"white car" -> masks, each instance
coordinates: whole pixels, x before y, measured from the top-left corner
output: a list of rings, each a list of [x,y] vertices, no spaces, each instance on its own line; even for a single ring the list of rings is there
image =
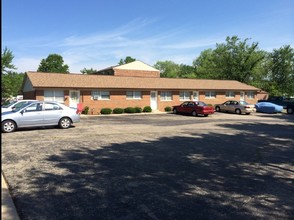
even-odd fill
[[[14,131],[19,128],[32,127],[54,126],[58,126],[64,129],[71,127],[72,123],[79,122],[80,118],[79,112],[75,109],[70,108],[62,104],[55,102],[51,102],[35,101],[30,103],[29,103],[21,108],[15,109],[9,112],[5,112],[1,114],[1,122],[2,132],[6,133]]]
[[[38,100],[18,100],[20,101],[15,101],[7,105],[1,106],[1,113],[12,111],[12,110],[21,108],[29,103],[37,101]]]

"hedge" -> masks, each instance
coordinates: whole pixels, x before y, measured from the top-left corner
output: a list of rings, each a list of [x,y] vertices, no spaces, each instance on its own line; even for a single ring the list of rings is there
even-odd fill
[[[108,108],[102,108],[100,112],[102,114],[111,114],[112,113],[112,109]]]
[[[152,112],[152,110],[150,106],[146,106],[143,108],[143,112]]]
[[[113,110],[113,114],[120,114],[124,113],[124,109],[122,108],[114,108]]]

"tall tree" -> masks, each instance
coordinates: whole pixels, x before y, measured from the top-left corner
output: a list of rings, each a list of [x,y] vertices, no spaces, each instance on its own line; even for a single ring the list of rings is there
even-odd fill
[[[121,65],[133,62],[134,61],[136,61],[136,59],[131,57],[132,56],[128,56],[124,59],[120,59],[119,63],[117,64]]]
[[[170,78],[174,78],[178,77],[178,73],[180,68],[180,66],[172,61],[157,61],[155,65],[154,64],[154,68],[158,69],[160,72],[160,76],[163,77]]]
[[[6,99],[12,97],[14,97],[20,94],[21,93],[21,89],[24,77],[24,73],[8,72],[7,74],[3,74],[1,77],[1,92],[2,98]]]
[[[202,51],[199,57],[193,61],[193,65],[196,71],[198,78],[207,79],[217,79],[218,77],[215,63],[214,62],[214,51],[211,49],[207,49],[203,51]]]
[[[292,49],[289,44],[278,49],[274,49],[272,53],[270,54],[271,62],[271,73],[270,77],[272,82],[274,82],[276,88],[275,95],[277,95],[294,96],[294,52],[293,47]]]
[[[7,73],[12,70],[16,70],[17,69],[12,63],[13,58],[14,60],[14,56],[12,52],[13,51],[11,51],[5,47],[1,54],[1,74],[3,74]]]
[[[46,59],[42,59],[40,64],[37,70],[38,72],[59,73],[69,73],[69,66],[65,64],[62,56],[57,54],[50,54]]]
[[[193,62],[197,67],[197,71],[203,72],[204,70],[206,76],[208,76],[212,78],[237,80],[241,82],[247,83],[251,82],[255,72],[254,70],[257,66],[263,59],[264,55],[263,51],[258,49],[258,43],[254,42],[249,45],[248,38],[242,41],[236,36],[226,38],[226,43],[216,44],[216,48],[212,51],[208,50],[203,53],[201,57],[197,59]]]

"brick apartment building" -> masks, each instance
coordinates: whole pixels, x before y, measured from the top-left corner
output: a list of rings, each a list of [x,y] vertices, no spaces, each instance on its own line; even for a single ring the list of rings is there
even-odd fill
[[[257,102],[260,89],[234,80],[215,80],[193,79],[171,78],[160,78],[160,71],[140,61],[134,61],[134,62],[122,65],[107,68],[99,71],[94,75],[74,74],[48,73],[34,72],[27,72],[23,84],[23,93],[24,99],[31,99],[57,101],[65,104],[71,107],[76,107],[79,102],[84,107],[88,106],[90,110],[88,114],[99,114],[102,108],[112,108],[141,107],[150,106],[154,110],[164,111],[165,106],[170,106],[177,105],[187,100],[196,100],[203,101],[208,104],[214,104],[221,103],[229,99],[240,100],[244,100],[252,104]]]

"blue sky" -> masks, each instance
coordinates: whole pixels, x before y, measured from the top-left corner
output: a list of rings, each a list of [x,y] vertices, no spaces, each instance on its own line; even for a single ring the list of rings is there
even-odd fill
[[[179,64],[186,64],[191,65],[203,50],[210,48],[215,48],[216,44],[225,42],[226,37],[236,35],[243,40],[250,37],[252,42],[259,42],[259,48],[264,50],[271,51],[285,45],[290,45],[294,48],[294,0],[288,0],[147,0],[143,1],[135,0],[123,1],[119,0],[7,0],[2,0],[2,51],[5,46],[15,54],[13,62],[19,72],[36,71],[42,59],[53,53],[61,55],[72,73],[78,73],[84,68],[102,69],[110,66],[117,65],[120,59],[130,56],[151,65],[159,61],[171,60]]]

